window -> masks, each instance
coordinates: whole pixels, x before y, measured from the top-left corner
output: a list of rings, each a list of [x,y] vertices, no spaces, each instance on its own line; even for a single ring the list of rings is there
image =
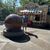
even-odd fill
[[[35,19],[36,21],[40,21],[40,17],[37,15],[36,14]]]

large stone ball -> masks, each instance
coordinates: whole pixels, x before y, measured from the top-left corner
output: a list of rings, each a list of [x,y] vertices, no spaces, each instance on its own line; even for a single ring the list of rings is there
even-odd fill
[[[21,22],[22,24],[21,20],[22,21],[20,16],[19,16],[15,14],[12,14],[8,15],[5,19],[5,27],[8,29],[12,29],[16,28],[17,29],[21,29]]]

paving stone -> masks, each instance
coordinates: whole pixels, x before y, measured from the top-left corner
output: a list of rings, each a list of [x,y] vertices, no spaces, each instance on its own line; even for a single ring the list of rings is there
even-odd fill
[[[4,37],[2,33],[1,34],[2,30],[3,32],[4,26],[0,26],[0,50],[50,50],[50,30],[39,29],[33,28],[27,28],[27,30],[26,31],[31,33],[32,34],[39,36],[38,37],[37,39],[35,36],[33,36],[29,35],[30,39],[28,42],[21,43],[12,41]]]

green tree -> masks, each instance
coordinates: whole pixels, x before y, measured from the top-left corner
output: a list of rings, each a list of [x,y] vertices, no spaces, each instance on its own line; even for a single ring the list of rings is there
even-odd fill
[[[38,2],[39,4],[43,4],[44,2],[44,4],[48,2],[48,0],[39,0]]]
[[[20,0],[20,3],[23,7],[26,3],[27,4],[31,1],[29,0]]]
[[[0,20],[4,20],[6,16],[12,13],[15,13],[16,1],[18,0],[5,0],[4,4],[2,1],[3,0],[0,0]]]
[[[45,3],[48,1],[46,0],[20,0],[21,5],[23,6],[28,3],[31,2],[40,4]],[[50,0],[49,1],[50,3]]]
[[[29,3],[30,2],[37,3],[41,0],[20,0],[21,5],[24,6],[24,5]]]
[[[4,4],[3,4],[2,0],[0,0],[0,8],[3,7]]]
[[[15,9],[16,7],[16,1],[18,0],[5,0],[5,5],[8,6],[9,9],[10,7]]]
[[[50,0],[48,0],[48,4],[50,4]]]

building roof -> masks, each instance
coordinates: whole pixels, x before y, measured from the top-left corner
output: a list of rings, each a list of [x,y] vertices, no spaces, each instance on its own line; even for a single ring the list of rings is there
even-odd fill
[[[42,10],[38,9],[34,9],[33,7],[32,11],[30,8],[30,10],[28,9],[20,10],[20,12],[26,14],[30,13],[37,14],[41,14],[42,12]]]

